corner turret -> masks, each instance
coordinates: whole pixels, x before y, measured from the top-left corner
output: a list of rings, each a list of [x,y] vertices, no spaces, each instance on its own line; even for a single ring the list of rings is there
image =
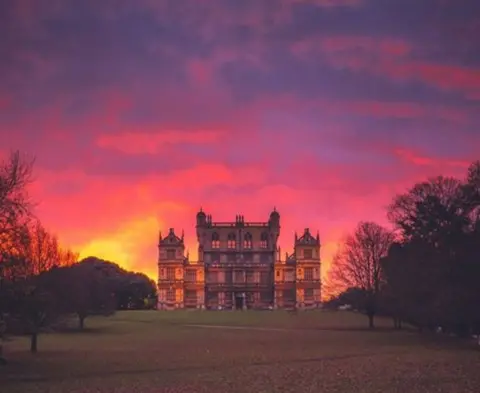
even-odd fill
[[[197,213],[196,218],[196,223],[197,227],[201,227],[206,225],[207,223],[207,217],[202,208],[199,209],[201,210]]]

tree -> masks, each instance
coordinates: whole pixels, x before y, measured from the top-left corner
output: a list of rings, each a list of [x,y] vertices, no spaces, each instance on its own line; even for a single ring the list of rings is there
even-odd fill
[[[5,316],[4,316],[6,309],[10,307],[11,296],[12,292],[10,283],[6,282],[8,278],[12,273],[19,259],[14,257],[16,245],[25,232],[24,228],[32,214],[32,202],[29,197],[27,188],[32,181],[32,176],[33,160],[27,160],[17,151],[10,154],[9,158],[0,162],[0,325],[6,328]],[[0,337],[0,363],[6,362],[2,357],[2,337]]]
[[[38,336],[43,329],[51,325],[56,321],[60,314],[56,303],[57,300],[45,284],[45,273],[41,274],[43,275],[30,277],[16,284],[14,288],[15,293],[14,295],[13,306],[10,311],[12,321],[16,322],[17,333],[26,334],[30,335],[30,351],[35,354],[38,350]]]
[[[356,310],[363,308],[365,303],[365,295],[364,291],[358,288],[351,287],[342,292],[337,295],[331,297],[328,301],[323,304],[326,309],[331,309],[338,310],[339,306],[348,305],[352,306]]]
[[[38,220],[32,220],[22,229],[22,235],[17,240],[15,251],[10,257],[13,268],[9,270],[10,274],[10,281],[14,283],[13,290],[13,302],[9,309],[10,313],[22,332],[31,335],[31,353],[37,352],[38,336],[43,330],[54,323],[62,314],[61,304],[62,298],[55,295],[51,282],[49,273],[55,268],[72,265],[77,259],[76,254],[69,250],[60,247],[56,236],[47,231]]]
[[[438,276],[435,267],[437,259],[432,253],[432,248],[425,247],[425,243],[412,241],[407,243],[393,243],[389,250],[388,255],[382,258],[381,265],[385,280],[385,284],[382,289],[382,302],[383,310],[393,318],[395,328],[400,329],[403,321],[407,322],[422,329],[430,324],[434,318],[431,300],[434,295],[432,289],[438,280]],[[418,268],[421,263],[422,269]]]
[[[437,245],[445,241],[445,237],[461,230],[469,225],[469,220],[461,202],[462,196],[460,187],[461,183],[457,178],[439,176],[416,184],[407,192],[396,196],[389,207],[387,217],[399,230],[403,239],[407,241],[413,239],[422,240],[433,245]]]
[[[10,154],[9,160],[5,160],[0,163],[0,236],[3,240],[7,240],[6,244],[10,246],[12,237],[17,231],[20,223],[31,216],[33,204],[29,197],[27,188],[33,180],[32,171],[34,160],[27,160],[21,157],[20,153],[17,151]]]
[[[473,329],[480,329],[477,305],[480,300],[480,292],[477,284],[480,277],[479,247],[480,241],[480,162],[475,162],[469,167],[466,179],[462,180],[439,176],[417,184],[405,193],[395,197],[388,211],[388,216],[400,232],[401,244],[389,254],[384,263],[387,279],[387,292],[393,296],[397,305],[401,304],[403,315],[421,328],[426,327],[432,329],[437,325],[461,335],[467,335]]]
[[[89,265],[94,267],[103,273],[109,283],[115,298],[117,309],[134,309],[145,308],[146,303],[152,304],[151,299],[156,296],[156,284],[146,276],[144,274],[129,272],[119,267],[117,264],[94,257],[88,257],[79,262],[80,265]]]
[[[365,299],[363,308],[369,319],[369,327],[374,329],[374,317],[377,311],[377,304],[383,278],[381,268],[381,259],[387,254],[388,250],[394,239],[394,236],[392,232],[373,222],[360,222],[353,234],[348,236],[340,250],[334,257],[329,275],[329,279],[332,285],[345,290],[349,288],[359,288],[365,295]]]
[[[60,308],[63,313],[73,313],[77,315],[80,330],[84,329],[86,318],[91,315],[109,315],[113,313],[115,309],[115,303],[112,291],[111,284],[108,279],[99,269],[91,265],[78,263],[74,265],[52,269],[49,275],[49,286],[54,294],[59,300]]]
[[[27,228],[25,235],[22,238],[21,254],[27,263],[27,275],[37,275],[50,270],[54,267],[69,266],[77,261],[78,255],[67,249],[60,247],[57,237],[46,230],[39,220],[34,220]]]
[[[127,272],[121,276],[116,280],[115,293],[117,301],[117,305],[119,309],[143,309],[149,307],[149,301],[156,296],[156,287],[154,282],[145,275],[140,273]]]

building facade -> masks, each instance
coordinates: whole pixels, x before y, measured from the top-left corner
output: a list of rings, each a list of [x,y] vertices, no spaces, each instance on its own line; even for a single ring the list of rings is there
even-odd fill
[[[280,214],[274,209],[267,222],[245,222],[243,215],[237,215],[234,222],[213,222],[212,217],[201,210],[196,216],[196,231],[198,243],[198,261],[190,261],[185,252],[184,235],[178,236],[172,227],[166,237],[159,235],[158,284],[158,309],[165,310],[186,308],[209,309],[274,309],[278,308],[295,309],[307,309],[321,307],[321,277],[320,242],[319,235],[313,236],[307,227],[299,238],[295,233],[293,252],[285,255],[282,261],[277,243],[280,232]]]

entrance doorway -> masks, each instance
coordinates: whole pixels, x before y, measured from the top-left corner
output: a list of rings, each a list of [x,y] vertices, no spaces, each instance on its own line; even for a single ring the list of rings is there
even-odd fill
[[[244,307],[245,297],[243,293],[235,293],[235,309],[238,310],[243,310]]]

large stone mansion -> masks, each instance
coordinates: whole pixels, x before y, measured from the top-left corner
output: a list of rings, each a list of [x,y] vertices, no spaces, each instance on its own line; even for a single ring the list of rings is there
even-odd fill
[[[198,261],[191,261],[185,254],[184,235],[178,236],[172,227],[166,237],[159,235],[158,284],[158,309],[167,310],[184,308],[215,309],[257,309],[290,308],[304,309],[321,307],[321,279],[320,242],[319,235],[313,236],[307,227],[299,238],[295,233],[293,254],[285,254],[285,259],[281,261],[280,250],[276,243],[280,233],[280,214],[274,209],[267,222],[245,222],[243,215],[237,215],[235,222],[213,222],[211,216],[200,210],[196,218],[196,230],[198,242]]]

